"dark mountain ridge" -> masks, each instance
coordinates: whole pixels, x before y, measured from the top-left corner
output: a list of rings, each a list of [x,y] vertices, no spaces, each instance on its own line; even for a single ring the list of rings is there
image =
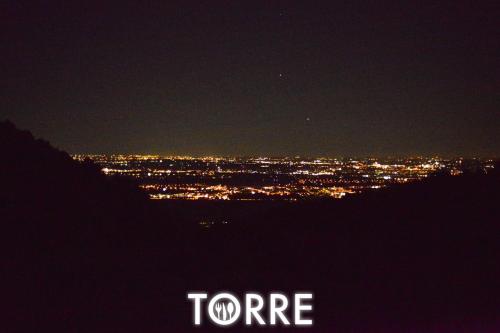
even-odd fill
[[[315,293],[314,332],[498,332],[500,311],[500,248],[499,244],[500,226],[500,179],[497,167],[487,174],[469,174],[455,177],[437,176],[418,183],[403,185],[343,200],[296,203],[224,203],[150,202],[129,180],[107,178],[90,162],[80,163],[8,122],[0,124],[0,207],[2,235],[2,297],[0,301],[7,332],[49,331],[56,332],[164,332],[211,331],[211,326],[193,330],[191,323],[191,305],[186,299],[186,292],[193,290],[246,292],[311,290]],[[199,227],[198,222],[205,217],[226,218],[232,223],[206,230]]]

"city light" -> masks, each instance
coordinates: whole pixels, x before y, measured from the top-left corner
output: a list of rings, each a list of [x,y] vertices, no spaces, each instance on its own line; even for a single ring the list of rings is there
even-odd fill
[[[137,179],[142,189],[147,192],[151,199],[160,200],[287,200],[291,201],[320,198],[332,198],[336,199],[370,190],[383,188],[389,185],[417,181],[439,172],[455,176],[461,174],[468,168],[488,170],[493,165],[492,161],[474,159],[470,160],[417,157],[409,158],[378,159],[374,158],[354,159],[317,158],[311,159],[297,157],[287,158],[253,157],[246,158],[226,157],[199,157],[177,156],[141,155],[73,155],[76,160],[90,159],[100,166],[105,175],[121,175]]]

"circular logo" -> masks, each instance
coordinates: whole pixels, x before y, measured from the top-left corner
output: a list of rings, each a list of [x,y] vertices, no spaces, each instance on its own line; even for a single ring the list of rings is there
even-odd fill
[[[229,325],[233,323],[237,320],[240,315],[241,311],[241,307],[238,299],[234,296],[228,293],[220,293],[210,300],[208,308],[209,315],[213,322],[217,324],[225,326]]]

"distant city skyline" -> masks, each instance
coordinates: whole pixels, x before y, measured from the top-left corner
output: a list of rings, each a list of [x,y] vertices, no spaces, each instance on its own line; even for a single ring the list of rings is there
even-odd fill
[[[117,156],[154,156],[166,158],[186,158],[190,159],[195,158],[199,159],[208,158],[264,158],[291,159],[295,158],[304,159],[357,159],[393,159],[424,158],[455,159],[487,159],[498,160],[499,157],[495,155],[477,155],[473,156],[461,155],[450,155],[430,154],[426,155],[422,154],[394,155],[360,155],[356,156],[348,155],[339,155],[335,156],[321,155],[307,155],[303,154],[289,155],[283,155],[276,154],[272,155],[268,154],[242,154],[238,155],[222,154],[195,154],[155,153],[145,152],[147,153],[135,152],[130,153],[122,152],[104,153],[100,152],[96,153],[88,152],[81,152],[77,153],[68,153],[73,156],[104,156],[108,157]]]
[[[118,175],[136,179],[141,188],[147,193],[151,199],[160,200],[277,200],[295,201],[307,199],[328,198],[340,199],[344,197],[378,189],[391,185],[419,181],[433,174],[442,173],[457,176],[465,171],[488,172],[494,168],[495,161],[489,160],[446,159],[430,158],[372,159],[292,158],[240,158],[206,157],[202,158],[190,157],[169,157],[153,155],[74,155],[73,158],[80,161],[90,159],[99,165],[105,175]]]

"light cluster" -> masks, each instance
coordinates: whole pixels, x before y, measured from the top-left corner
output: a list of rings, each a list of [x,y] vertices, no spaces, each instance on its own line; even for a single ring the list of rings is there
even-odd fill
[[[423,157],[378,159],[374,158],[355,159],[351,158],[304,158],[296,157],[290,158],[250,157],[246,158],[226,157],[204,157],[141,155],[73,155],[76,160],[90,159],[101,166],[103,172],[108,175],[123,175],[135,178],[139,181],[140,185],[149,195],[151,199],[190,200],[295,200],[315,198],[341,198],[345,196],[398,183],[403,183],[419,180],[437,172],[458,175],[467,170],[487,170],[493,167],[493,162],[489,160],[459,158],[455,159],[429,158]]]

